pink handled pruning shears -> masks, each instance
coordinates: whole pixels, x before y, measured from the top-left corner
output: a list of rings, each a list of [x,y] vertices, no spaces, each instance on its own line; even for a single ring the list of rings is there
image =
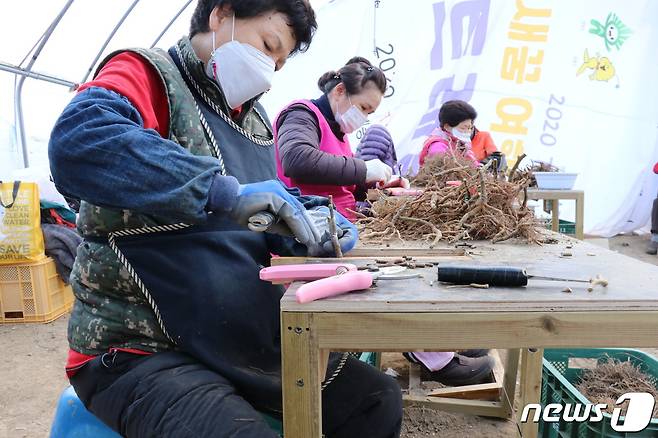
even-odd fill
[[[407,268],[398,266],[381,268],[377,272],[359,271],[355,264],[345,263],[329,263],[325,264],[308,264],[286,265],[264,268],[260,272],[260,280],[278,283],[287,283],[295,281],[310,281],[298,288],[296,292],[296,298],[299,303],[306,303],[319,299],[370,288],[376,279],[387,280],[399,280],[420,277],[419,273],[407,274],[401,274]]]

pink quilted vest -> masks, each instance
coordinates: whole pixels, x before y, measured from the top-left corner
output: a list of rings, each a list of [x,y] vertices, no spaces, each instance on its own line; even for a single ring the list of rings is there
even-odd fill
[[[298,187],[304,195],[332,196],[335,204],[338,211],[350,221],[355,221],[356,215],[348,210],[355,210],[356,202],[353,193],[356,187],[355,185],[347,186],[326,185],[318,184],[308,184],[297,181],[293,178],[286,177],[283,170],[277,140],[277,121],[279,117],[277,114],[274,124],[274,135],[276,147],[275,152],[277,163],[277,169],[278,177],[289,187]],[[321,134],[319,149],[324,152],[339,156],[354,157],[346,135],[342,141],[337,139],[318,107],[313,104],[310,100],[297,100],[290,103],[284,110],[293,105],[302,104],[306,106],[313,111],[319,122],[319,126]]]

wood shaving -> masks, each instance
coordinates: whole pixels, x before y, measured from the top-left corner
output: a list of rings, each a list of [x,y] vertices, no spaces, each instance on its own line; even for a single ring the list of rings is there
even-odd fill
[[[593,287],[594,286],[600,285],[603,287],[607,287],[609,283],[607,279],[604,278],[597,274],[595,278],[589,280]]]

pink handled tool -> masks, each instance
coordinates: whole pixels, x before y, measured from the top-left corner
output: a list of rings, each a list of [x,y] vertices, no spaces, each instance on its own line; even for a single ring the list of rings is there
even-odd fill
[[[391,267],[384,267],[374,272],[359,271],[355,264],[345,263],[338,263],[316,264],[306,264],[286,265],[264,268],[259,272],[261,280],[277,283],[290,283],[296,281],[310,281],[299,287],[296,293],[296,298],[299,303],[307,303],[315,300],[339,295],[349,292],[370,288],[375,280],[402,280],[420,277],[420,273],[406,273],[406,267],[395,266]]]
[[[260,279],[266,281],[282,283],[289,283],[295,281],[311,281],[346,273],[350,271],[357,271],[356,265],[348,263],[338,263],[312,264],[303,264],[285,265],[263,268],[260,272]]]
[[[384,193],[389,196],[410,196],[415,197],[420,196],[424,193],[422,189],[414,189],[398,187],[388,188],[384,189]]]
[[[306,303],[323,298],[331,297],[353,291],[367,289],[372,286],[374,277],[371,273],[362,271],[351,271],[345,273],[307,283],[299,287],[296,292],[296,298],[298,303]]]

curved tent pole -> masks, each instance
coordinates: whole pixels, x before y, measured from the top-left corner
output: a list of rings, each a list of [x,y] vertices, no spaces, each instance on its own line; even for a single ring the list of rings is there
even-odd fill
[[[78,84],[55,76],[39,73],[33,70],[28,71],[22,67],[14,65],[0,61],[0,71],[5,71],[13,74],[47,82],[53,83],[58,85],[62,85],[74,90],[78,87]]]
[[[165,27],[162,31],[150,46],[151,49],[155,47],[164,35],[178,18],[190,4],[193,0],[188,0],[184,5],[174,16],[171,20]]]
[[[133,2],[126,11],[117,23],[103,44],[90,66],[84,76],[80,82],[81,84],[85,82],[91,73],[94,67],[100,58],[106,48],[128,16],[139,2],[141,0],[134,0]]]
[[[47,29],[41,38],[39,43],[36,47],[32,56],[16,85],[14,94],[15,106],[14,105],[16,123],[15,130],[17,130],[17,138],[21,143],[24,167],[29,167],[29,161],[24,125],[22,105],[22,91],[23,85],[39,55],[55,29],[73,2],[75,0],[68,0],[62,9]]]

